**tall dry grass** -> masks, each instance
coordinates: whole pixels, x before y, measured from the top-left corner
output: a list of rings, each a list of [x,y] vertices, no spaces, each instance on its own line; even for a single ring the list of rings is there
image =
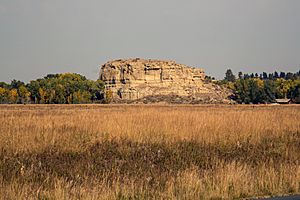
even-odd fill
[[[258,196],[300,193],[300,106],[294,106],[190,106],[107,105],[5,105],[0,107],[0,196],[4,199],[164,199],[234,199]]]

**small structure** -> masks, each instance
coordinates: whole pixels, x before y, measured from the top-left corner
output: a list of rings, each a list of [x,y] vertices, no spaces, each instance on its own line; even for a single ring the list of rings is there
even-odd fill
[[[276,103],[281,104],[290,104],[291,103],[291,99],[275,99]]]

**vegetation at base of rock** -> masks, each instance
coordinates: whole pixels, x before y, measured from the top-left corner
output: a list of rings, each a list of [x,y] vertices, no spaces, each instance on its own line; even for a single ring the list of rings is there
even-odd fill
[[[275,98],[276,99],[288,98],[300,102],[300,71],[296,73],[288,73],[282,72],[280,73],[276,72],[268,74],[265,72],[259,75],[257,74],[244,74],[241,72],[238,73],[238,77],[237,80],[230,69],[226,72],[225,79],[217,83],[231,89],[234,93],[232,99],[239,103],[244,103],[248,104],[251,103],[255,104],[262,103],[270,103],[275,102]]]
[[[199,93],[197,96],[193,95],[183,96],[174,92],[167,95],[149,95],[134,101],[115,101],[113,97],[114,95],[112,90],[105,90],[104,82],[100,80],[95,81],[89,80],[82,75],[70,73],[58,74],[50,74],[41,79],[33,80],[26,84],[21,81],[14,80],[9,84],[0,81],[0,104],[15,104],[19,103],[30,104],[69,104],[92,103],[155,103],[159,102],[174,103],[198,104],[211,103],[233,103],[225,98],[230,94],[229,89],[233,92],[233,96],[228,97],[238,103],[252,104],[267,103],[273,103],[277,99],[287,98],[291,99],[295,102],[300,102],[300,71],[295,73],[276,72],[267,74],[266,71],[259,75],[258,73],[246,74],[239,72],[237,78],[230,69],[226,71],[224,80],[216,81],[214,77],[206,76],[203,82],[203,86],[207,91],[203,93]],[[228,88],[227,90],[223,88]]]
[[[245,105],[223,106],[218,105],[204,106],[196,106],[88,105],[0,105],[0,171],[0,199],[236,199],[270,195],[295,194],[300,193],[300,123],[299,119],[300,107],[296,105],[278,106],[249,106]]]
[[[70,104],[85,103],[100,102],[103,98],[103,93],[104,85],[100,80],[95,81],[89,80],[85,77],[78,74],[68,73],[62,74],[50,74],[45,77],[41,79],[34,80],[27,84],[20,81],[13,80],[10,84],[0,83],[0,103],[30,103],[53,104]]]

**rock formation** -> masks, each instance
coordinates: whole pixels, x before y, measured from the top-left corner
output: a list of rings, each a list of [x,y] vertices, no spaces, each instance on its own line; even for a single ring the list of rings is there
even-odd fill
[[[136,59],[118,60],[110,61],[102,66],[100,72],[100,79],[105,83],[106,93],[110,92],[114,102],[159,102],[163,101],[167,102],[182,103],[200,102],[205,98],[210,98],[210,96],[219,96],[219,100],[224,98],[224,93],[221,89],[214,85],[205,83],[205,75],[203,70],[199,68],[195,68],[176,63],[172,61],[150,60],[140,59]]]

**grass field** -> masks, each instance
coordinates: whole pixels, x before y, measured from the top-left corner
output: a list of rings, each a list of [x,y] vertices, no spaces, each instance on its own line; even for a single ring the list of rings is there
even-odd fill
[[[228,106],[212,105],[208,106],[184,105],[177,106],[149,105],[0,105],[0,198],[5,199],[216,199],[231,199],[288,194],[300,194],[300,106],[293,105],[281,106]]]

